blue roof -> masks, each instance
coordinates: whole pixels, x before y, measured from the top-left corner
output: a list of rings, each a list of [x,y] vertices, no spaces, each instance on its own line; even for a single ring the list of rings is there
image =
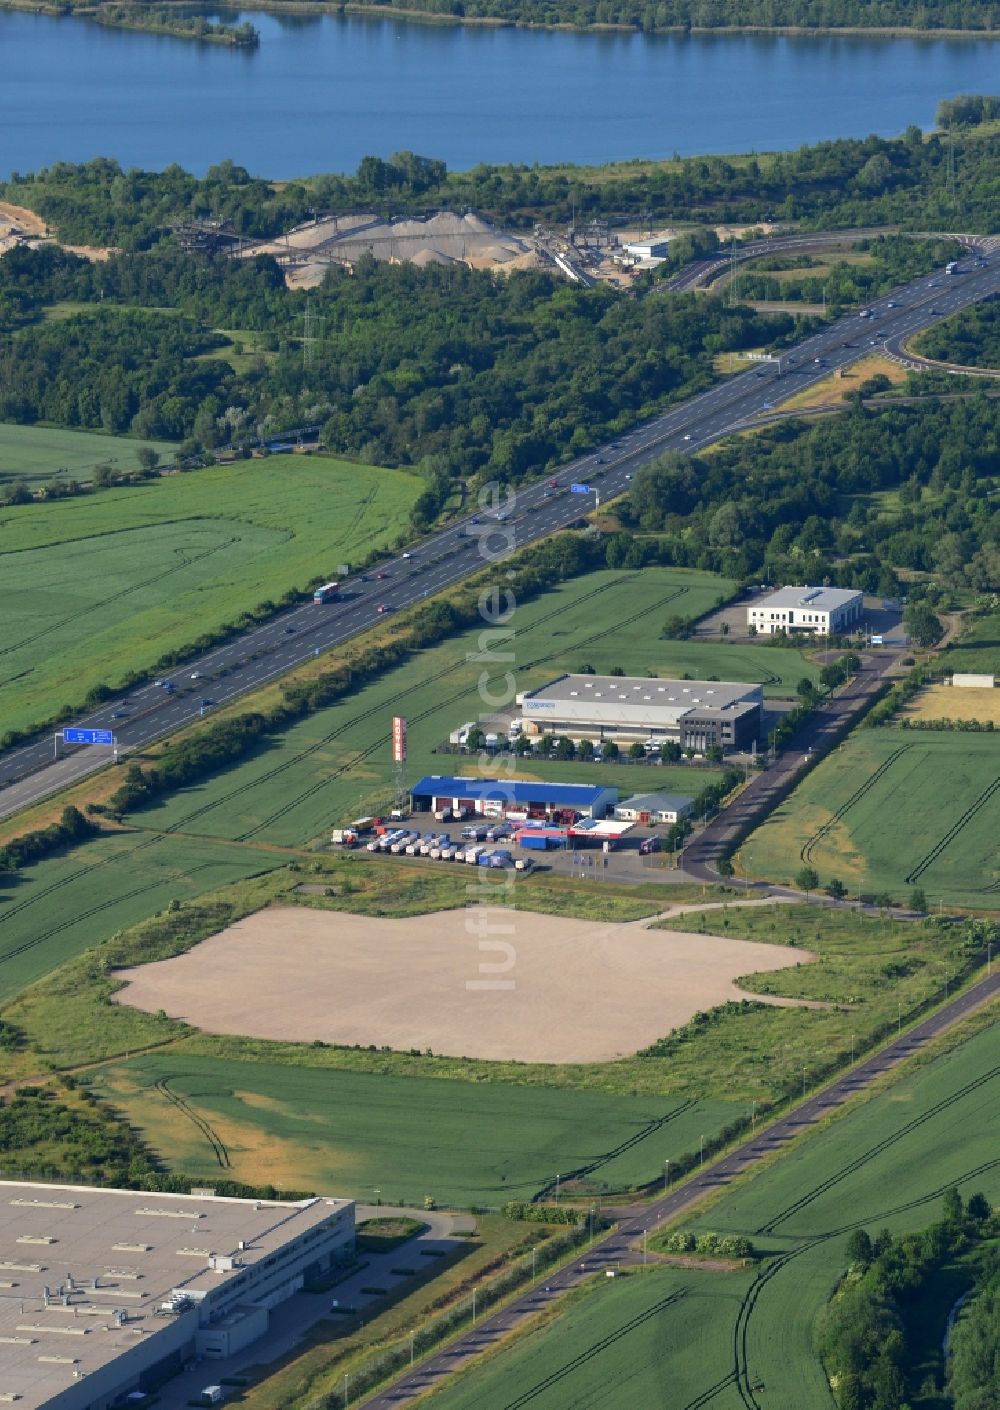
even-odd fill
[[[617,790],[588,785],[547,783],[543,781],[508,780],[454,776],[432,776],[422,777],[410,790],[414,797],[431,796],[487,800],[495,799],[510,803],[523,803],[540,802],[582,808],[592,807],[609,795],[617,796]]]

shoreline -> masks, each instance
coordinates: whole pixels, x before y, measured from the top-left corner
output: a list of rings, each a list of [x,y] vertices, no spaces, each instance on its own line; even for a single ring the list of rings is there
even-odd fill
[[[107,28],[139,32],[239,49],[256,49],[259,45],[259,35],[252,42],[244,41],[232,34],[223,32],[196,33],[182,28],[176,29],[153,22],[155,11],[166,9],[190,10],[190,0],[155,0],[155,4],[136,0],[114,0],[106,7],[99,3],[74,8],[71,3],[61,3],[57,0],[0,0],[0,10],[40,14],[56,18],[88,20]],[[153,12],[145,23],[139,13],[124,17],[113,13],[117,3],[127,5],[131,10],[140,11],[147,9]]]
[[[434,25],[517,29],[582,34],[665,35],[705,37],[718,36],[752,36],[792,38],[869,38],[880,39],[1000,41],[1000,26],[993,29],[921,29],[905,26],[767,26],[755,25],[689,26],[677,25],[645,30],[635,25],[609,22],[581,25],[564,22],[547,23],[499,17],[454,15],[384,4],[363,5],[354,0],[254,0],[249,6],[227,5],[224,0],[219,9],[242,13],[368,16]],[[0,10],[45,14],[56,17],[96,18],[99,5],[78,11],[56,0],[0,0]],[[136,24],[107,25],[122,28],[240,46],[226,36],[200,36]],[[157,6],[190,10],[191,0],[155,0]],[[141,7],[144,0],[128,0]]]

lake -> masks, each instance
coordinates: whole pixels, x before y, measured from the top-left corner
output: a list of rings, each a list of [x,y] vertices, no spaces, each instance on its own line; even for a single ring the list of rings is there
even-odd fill
[[[78,19],[0,11],[0,177],[62,161],[112,155],[125,164],[158,169],[174,161],[198,174],[225,156],[271,178],[354,169],[362,156],[408,148],[462,170],[479,162],[596,163],[625,158],[786,148],[827,138],[900,133],[910,122],[930,127],[938,100],[963,92],[994,92],[999,50],[991,40],[591,34],[425,24],[335,15],[281,16],[240,11],[225,18],[249,18],[262,33],[259,50],[243,51],[176,38],[109,29]]]

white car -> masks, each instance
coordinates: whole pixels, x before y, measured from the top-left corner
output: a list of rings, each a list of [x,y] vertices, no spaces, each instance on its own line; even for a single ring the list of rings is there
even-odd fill
[[[202,678],[202,673],[199,671],[195,671],[190,674],[190,680],[197,680]]]

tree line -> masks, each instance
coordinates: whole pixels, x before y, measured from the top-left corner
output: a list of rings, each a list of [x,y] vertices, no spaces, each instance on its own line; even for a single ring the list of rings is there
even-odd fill
[[[455,18],[498,18],[517,24],[585,27],[612,25],[649,32],[669,30],[788,29],[823,30],[854,29],[909,29],[929,33],[941,30],[993,31],[1000,28],[1000,6],[988,0],[853,0],[743,0],[735,9],[731,0],[357,0],[357,8],[392,8]]]
[[[942,1218],[921,1232],[894,1236],[885,1229],[873,1239],[863,1227],[855,1230],[847,1241],[848,1270],[821,1321],[818,1342],[838,1410],[905,1410],[915,1392],[925,1393],[927,1386],[914,1384],[929,1349],[918,1331],[917,1318],[944,1266],[996,1233],[991,1205],[982,1193],[973,1193],[965,1204],[955,1187],[944,1195]],[[956,1410],[983,1410],[997,1403],[986,1394],[998,1385],[995,1357],[981,1358],[981,1313],[958,1342],[963,1347],[958,1373],[952,1372],[952,1384],[959,1383],[962,1399],[956,1401]]]
[[[985,126],[995,98],[962,98],[963,122],[949,122],[949,133],[925,135],[914,125],[899,137],[839,138],[777,153],[676,158],[654,163],[635,160],[591,170],[519,164],[479,164],[465,172],[450,172],[443,161],[407,151],[363,158],[353,174],[328,173],[275,186],[230,161],[218,163],[199,179],[174,164],[159,172],[128,168],[106,157],[79,164],[61,162],[33,173],[15,173],[0,186],[0,196],[37,212],[68,243],[110,245],[133,251],[174,240],[177,225],[186,221],[220,221],[234,237],[271,238],[318,213],[370,209],[383,216],[473,208],[509,225],[528,229],[537,220],[568,222],[574,209],[579,224],[596,217],[694,223],[792,221],[815,227],[844,228],[900,223],[908,228],[992,231],[1000,134]]]

